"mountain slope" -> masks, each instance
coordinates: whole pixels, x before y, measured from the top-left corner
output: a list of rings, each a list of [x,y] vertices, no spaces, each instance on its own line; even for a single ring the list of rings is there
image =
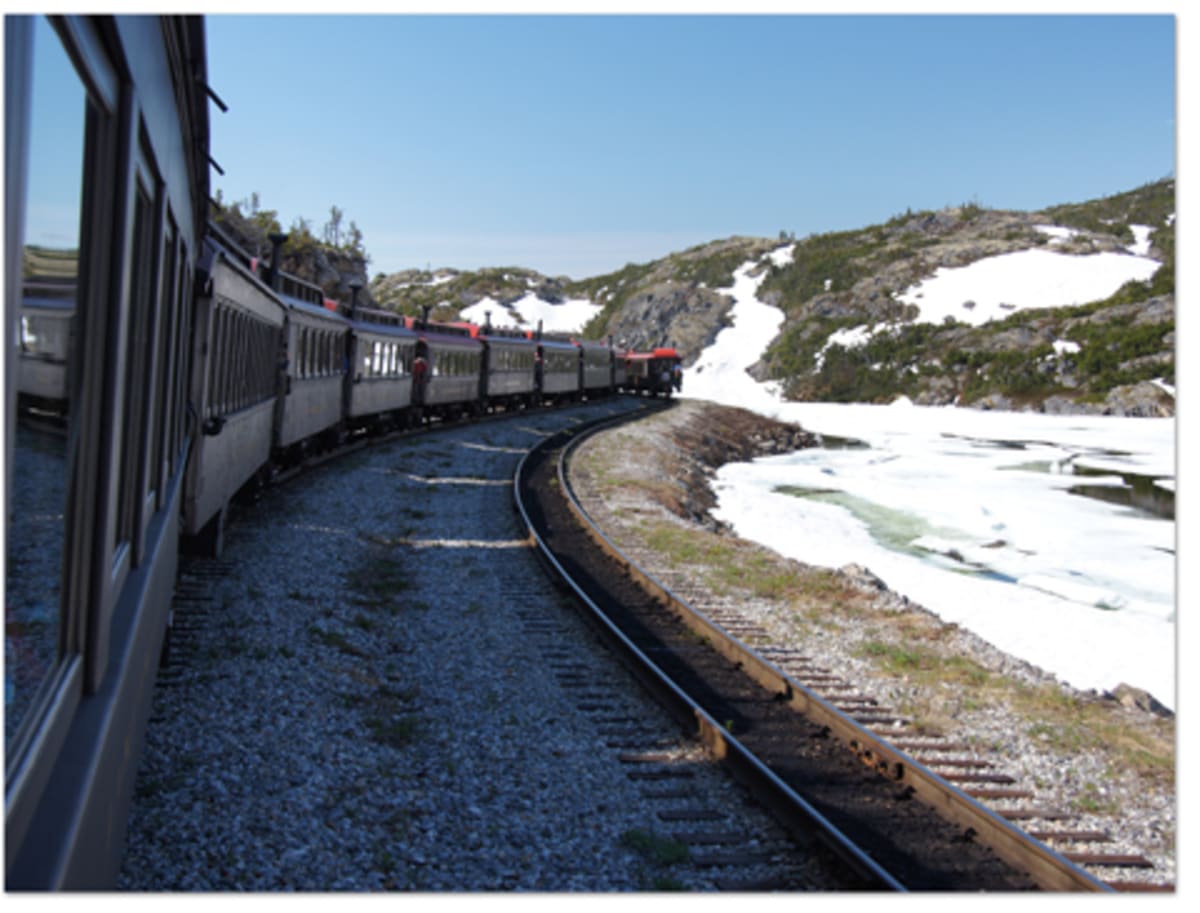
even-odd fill
[[[1165,180],[1100,200],[1057,206],[1035,213],[989,210],[974,204],[933,212],[908,212],[880,225],[795,239],[732,237],[583,281],[548,277],[517,268],[462,272],[452,270],[376,275],[371,294],[382,305],[413,314],[431,306],[435,318],[480,317],[487,309],[493,322],[532,326],[532,313],[561,329],[582,314],[592,317],[574,330],[589,338],[609,337],[632,349],[675,344],[691,367],[730,323],[737,281],[751,283],[756,300],[780,314],[766,346],[745,361],[754,380],[773,380],[789,399],[885,402],[904,395],[920,403],[1132,414],[1172,414],[1174,398],[1150,381],[1174,384],[1174,180]],[[1097,280],[1102,267],[1131,278],[1095,285],[1079,299],[1079,282],[1049,277],[1068,264]],[[1018,300],[997,300],[994,295],[1018,274],[1026,281]],[[952,280],[981,283],[951,293]],[[957,294],[961,300],[943,300],[935,311],[934,297]]]

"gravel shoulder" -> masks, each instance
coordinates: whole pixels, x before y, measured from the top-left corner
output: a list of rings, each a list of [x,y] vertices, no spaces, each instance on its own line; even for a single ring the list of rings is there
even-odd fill
[[[741,410],[688,400],[669,411],[600,434],[581,447],[571,471],[572,484],[595,521],[631,557],[696,608],[733,606],[771,632],[774,645],[802,650],[925,727],[967,742],[1037,793],[1037,804],[1071,812],[1084,827],[1107,831],[1113,839],[1104,852],[1142,853],[1156,864],[1144,879],[1157,883],[1176,881],[1175,721],[1106,695],[1073,690],[1043,671],[998,649],[888,588],[865,567],[820,568],[789,560],[731,534],[706,514],[713,501],[706,480],[723,463],[807,445],[803,431]]]

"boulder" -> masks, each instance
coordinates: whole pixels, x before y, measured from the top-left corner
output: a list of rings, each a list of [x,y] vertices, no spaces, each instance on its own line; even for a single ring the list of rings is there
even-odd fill
[[[1106,698],[1116,702],[1129,709],[1135,709],[1165,718],[1173,718],[1175,714],[1168,708],[1163,705],[1147,691],[1122,683],[1111,692],[1105,693]]]

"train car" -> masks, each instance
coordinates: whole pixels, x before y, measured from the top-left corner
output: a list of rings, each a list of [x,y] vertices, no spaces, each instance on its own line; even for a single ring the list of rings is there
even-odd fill
[[[285,375],[283,392],[277,402],[276,459],[283,464],[293,462],[309,452],[337,445],[342,435],[350,319],[333,306],[327,306],[320,288],[293,277],[277,273],[273,284],[279,285],[278,293],[286,308],[285,333]]]
[[[579,348],[567,339],[554,339],[543,337],[537,340],[537,390],[542,399],[556,401],[577,398],[581,391],[581,353]]]
[[[532,403],[537,393],[536,378],[537,344],[521,331],[499,329],[486,325],[475,334],[484,346],[482,369],[482,386],[481,395],[486,408],[501,406],[508,408]]]
[[[615,390],[620,391],[625,389],[627,385],[627,370],[624,357],[614,350],[613,371],[613,386]]]
[[[251,269],[248,262],[233,248],[219,243],[212,225],[198,273],[192,351],[192,402],[201,423],[186,472],[182,531],[205,554],[220,555],[228,503],[249,481],[268,471],[275,440],[276,402],[282,387],[281,360],[284,340],[285,306]]]
[[[198,17],[4,15],[5,219],[6,592],[5,615],[5,890],[111,889],[119,869],[129,808],[175,581],[184,471],[193,428],[187,405],[194,265],[204,233],[209,186],[208,96],[204,26]],[[23,421],[17,406],[23,264],[31,254],[49,250],[74,265],[74,328],[65,351],[67,430],[51,436]]]
[[[419,336],[404,326],[402,318],[389,312],[356,309],[350,332],[350,363],[353,369],[347,379],[346,413],[348,423],[353,427],[381,430],[391,427],[402,427],[407,424],[413,400],[413,368]]]
[[[28,274],[23,282],[19,335],[19,354],[17,384],[20,409],[56,418],[64,417],[68,403],[67,369],[75,309],[75,279],[64,280]],[[36,258],[28,258],[26,264],[27,269],[31,260],[36,263]]]
[[[614,351],[608,343],[584,340],[576,342],[581,351],[581,386],[586,395],[593,397],[612,391],[614,384]]]
[[[650,352],[643,353],[629,352],[623,357],[626,373],[624,387],[626,391],[644,395],[669,397],[681,387],[681,359],[674,347],[659,347]]]
[[[414,368],[414,403],[420,416],[433,415],[447,417],[482,411],[481,393],[483,345],[465,326],[433,323],[425,319],[406,318],[407,325],[417,334]]]

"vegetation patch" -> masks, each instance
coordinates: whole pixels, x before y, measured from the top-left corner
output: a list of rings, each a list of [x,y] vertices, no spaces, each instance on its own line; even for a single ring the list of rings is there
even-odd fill
[[[394,614],[399,608],[397,596],[413,587],[414,583],[399,557],[379,549],[373,549],[370,558],[355,570],[346,576],[345,581],[353,602],[365,608],[381,610]]]
[[[622,834],[621,841],[622,845],[635,851],[646,860],[656,865],[668,866],[689,861],[690,853],[688,845],[674,838],[639,829],[631,829]]]

